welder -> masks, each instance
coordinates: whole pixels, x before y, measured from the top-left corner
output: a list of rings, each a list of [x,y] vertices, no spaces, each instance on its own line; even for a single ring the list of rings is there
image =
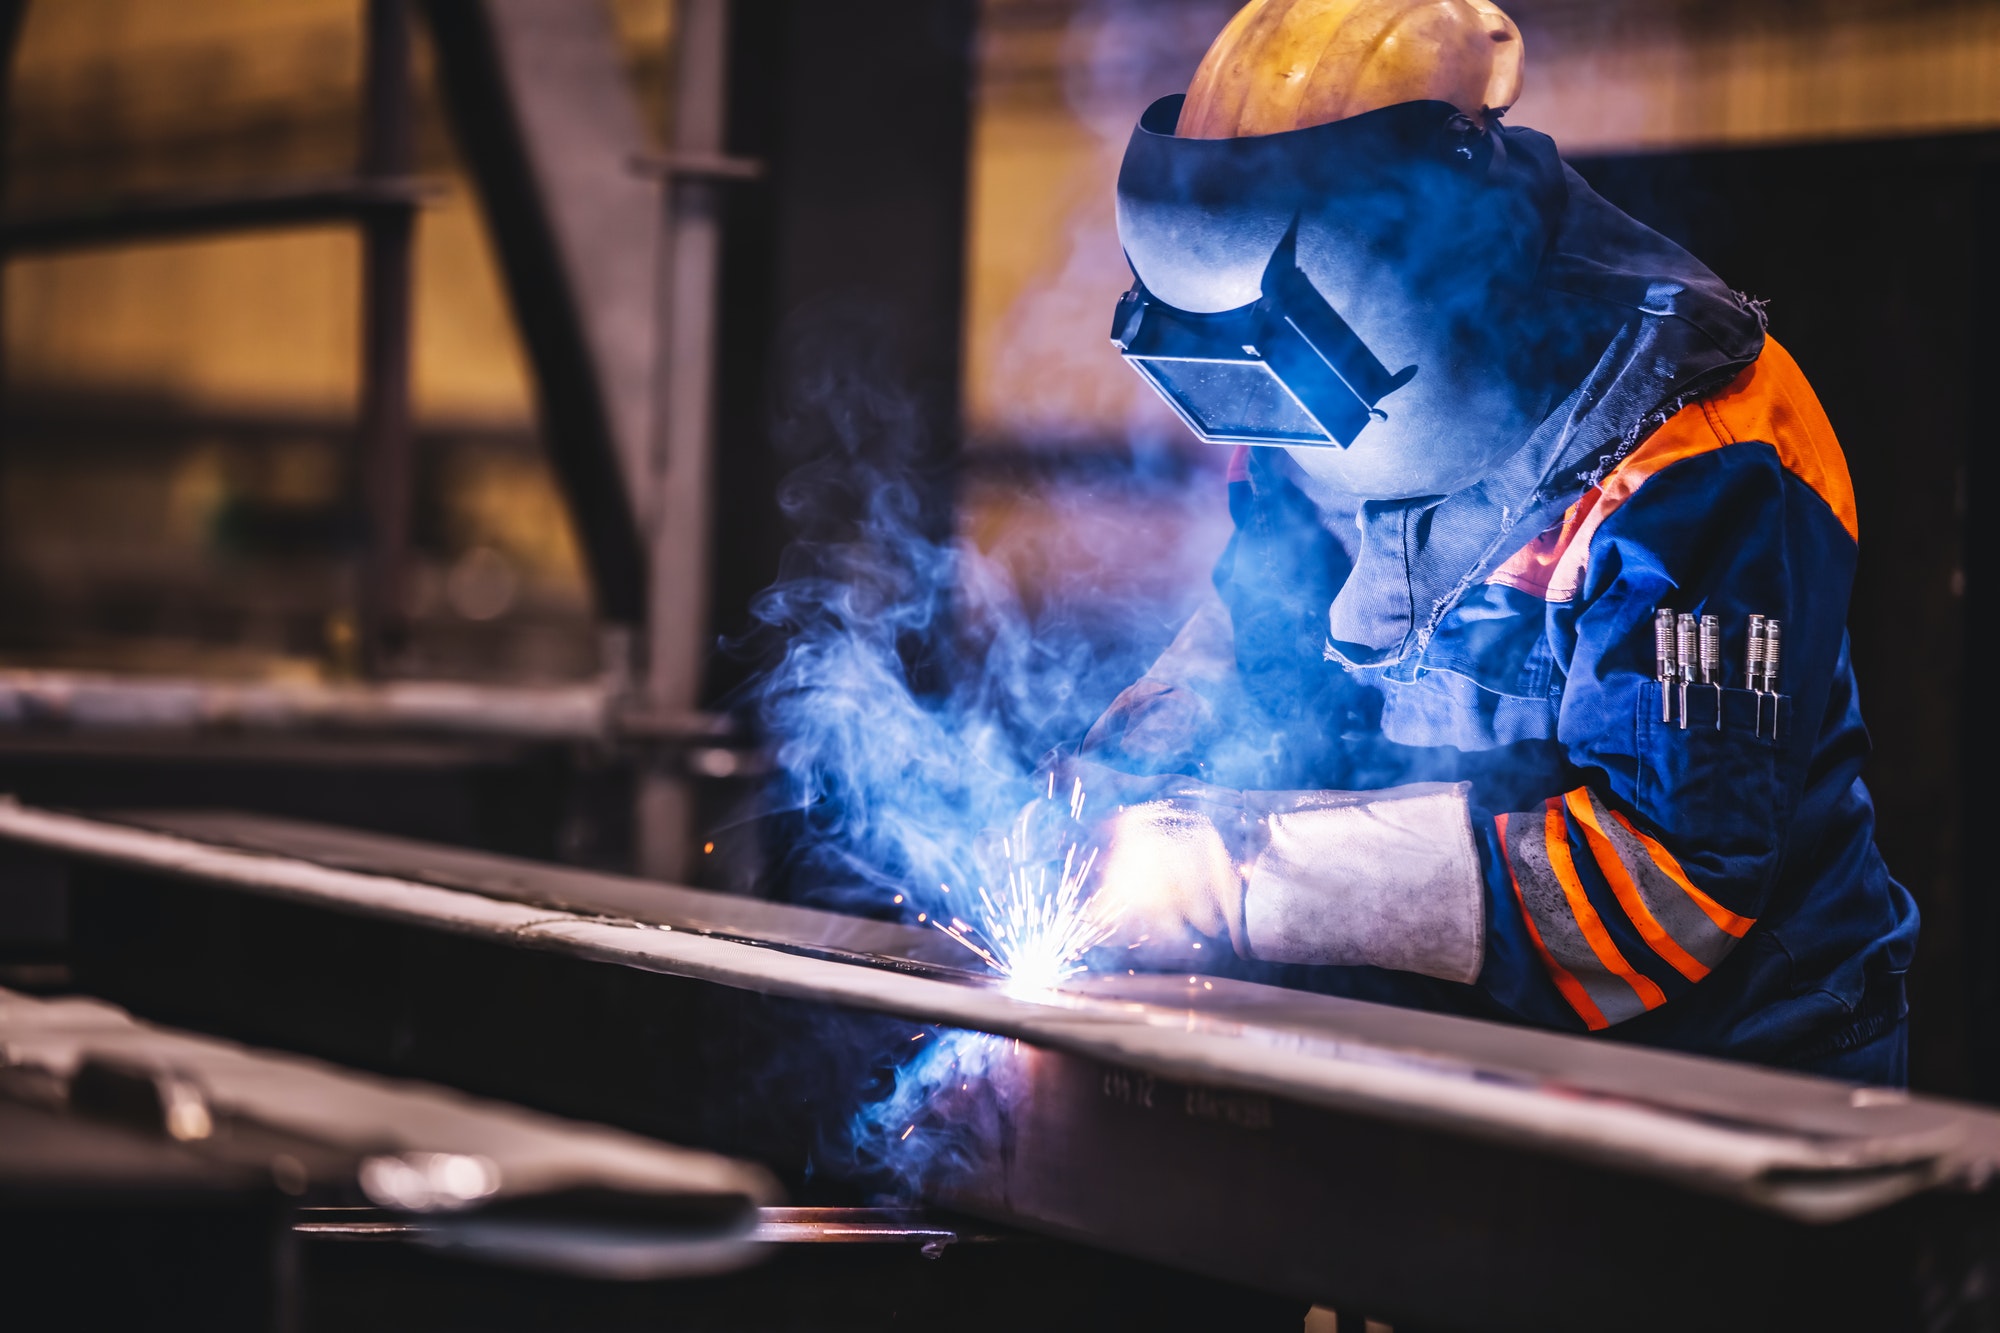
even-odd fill
[[[1522,34],[1489,0],[1252,0],[1217,38],[1188,89],[1144,112],[1118,177],[1118,227],[1136,281],[1116,307],[1112,341],[1201,439],[1234,448],[1227,478],[1234,531],[1207,598],[1156,665],[1090,731],[1081,762],[1115,813],[1104,830],[1104,885],[1138,954],[1165,968],[1234,965],[1282,984],[1894,1084],[1906,1079],[1905,991],[1918,914],[1877,853],[1845,619],[1857,552],[1856,502],[1836,436],[1796,362],[1766,331],[1761,306],[1593,192],[1544,135],[1502,122],[1523,84]]]

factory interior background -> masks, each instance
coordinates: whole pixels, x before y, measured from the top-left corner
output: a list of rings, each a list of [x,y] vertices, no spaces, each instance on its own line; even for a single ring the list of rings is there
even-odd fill
[[[740,692],[772,647],[755,611],[797,534],[798,488],[839,434],[800,404],[845,375],[881,392],[852,410],[892,440],[922,527],[983,554],[1027,608],[1058,604],[1141,657],[1170,641],[1229,535],[1223,451],[1197,443],[1106,342],[1107,315],[1127,281],[1110,185],[1139,110],[1187,82],[1231,0],[737,0],[707,76],[721,91],[689,90],[687,7],[672,0],[580,0],[616,55],[585,116],[509,120],[439,54],[455,0],[32,0],[0,6],[11,35],[0,164],[0,790],[29,805],[84,812],[171,806],[247,810],[751,897],[783,895],[783,850],[753,812],[767,768]],[[2000,900],[1981,860],[1995,711],[1985,648],[1994,567],[1983,512],[2000,442],[1991,393],[2000,340],[2000,3],[1964,0],[1514,0],[1528,52],[1527,91],[1508,119],[1548,132],[1591,184],[1756,298],[1818,389],[1851,462],[1863,536],[1851,621],[1883,853],[1925,918],[1911,983],[1911,1083],[1920,1092],[2000,1103]],[[505,146],[605,125],[624,135],[538,187],[606,203],[594,235],[555,208],[522,222]],[[74,983],[60,920],[0,905],[0,986],[57,995]],[[615,323],[538,284],[534,237],[549,232],[598,265],[576,281]],[[371,14],[405,26],[407,89],[370,108]],[[602,407],[581,406],[564,355],[618,345]],[[637,517],[598,521],[621,492]]]

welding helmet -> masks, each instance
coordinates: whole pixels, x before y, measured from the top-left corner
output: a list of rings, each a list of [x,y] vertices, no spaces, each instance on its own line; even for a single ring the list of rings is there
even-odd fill
[[[1301,128],[1227,138],[1186,137],[1186,98],[1169,96],[1147,109],[1129,143],[1118,183],[1116,218],[1135,282],[1116,307],[1112,342],[1198,436],[1209,443],[1284,446],[1306,471],[1352,497],[1387,499],[1449,493],[1475,481],[1524,442],[1552,403],[1550,378],[1537,363],[1544,341],[1533,329],[1537,274],[1565,197],[1559,163],[1512,152],[1483,101],[1477,116],[1451,100],[1414,98]],[[1518,64],[1510,76],[1489,84],[1503,92],[1518,88]],[[1374,8],[1412,8],[1401,0],[1373,0]]]
[[[1183,99],[1172,96],[1149,108],[1132,137],[1118,182],[1118,225],[1136,281],[1116,307],[1112,338],[1121,353],[1204,441],[1290,448],[1303,466],[1360,499],[1449,493],[1471,483],[1524,442],[1549,406],[1549,387],[1534,361],[1541,341],[1531,330],[1538,272],[1563,198],[1560,174],[1511,160],[1504,140],[1442,101],[1406,103],[1294,132],[1223,140],[1187,139],[1173,133]]]

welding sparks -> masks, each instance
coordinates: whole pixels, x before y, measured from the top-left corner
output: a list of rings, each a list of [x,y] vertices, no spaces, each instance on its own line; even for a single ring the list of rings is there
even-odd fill
[[[1005,871],[1000,889],[976,888],[974,922],[957,916],[931,923],[1004,977],[1010,989],[1025,992],[1048,991],[1086,969],[1085,956],[1111,938],[1118,914],[1104,910],[1089,888],[1099,852],[1065,835],[1058,840],[1058,857],[1038,856],[1031,807],[999,843]],[[1086,797],[1079,779],[1070,792],[1067,808],[1070,826],[1080,824]],[[1045,799],[1055,801],[1055,778],[1051,774]]]

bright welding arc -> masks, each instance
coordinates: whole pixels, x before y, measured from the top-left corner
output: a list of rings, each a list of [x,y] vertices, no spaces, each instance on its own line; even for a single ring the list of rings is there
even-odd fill
[[[1109,940],[1117,924],[1117,913],[1104,911],[1090,887],[1098,856],[1096,846],[1086,847],[1071,834],[1060,835],[1055,854],[1045,859],[1036,857],[1032,805],[999,843],[1005,863],[999,890],[979,886],[971,920],[956,916],[931,923],[1006,979],[1011,989],[1047,991],[1087,969],[1086,955]],[[1086,796],[1080,779],[1070,793],[1067,810],[1072,828],[1080,822]],[[1054,800],[1053,776],[1045,799]],[[1059,859],[1052,887],[1049,879]]]

